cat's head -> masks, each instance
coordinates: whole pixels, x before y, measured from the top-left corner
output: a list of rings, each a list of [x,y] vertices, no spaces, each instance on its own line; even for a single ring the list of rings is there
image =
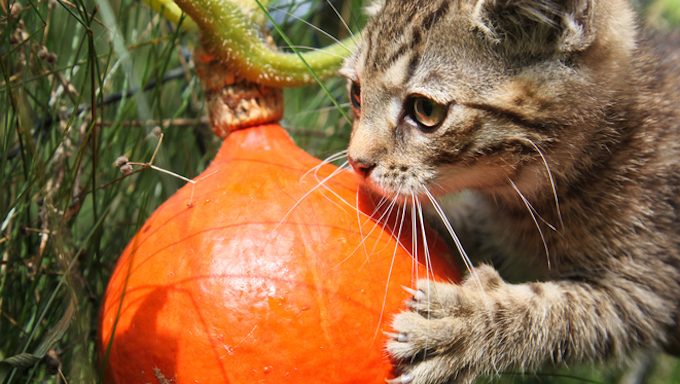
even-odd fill
[[[635,44],[635,28],[630,7],[621,0],[437,0],[429,1],[385,0],[373,4],[374,15],[364,31],[361,44],[346,62],[342,72],[349,80],[349,95],[355,115],[348,155],[355,170],[364,176],[368,184],[384,194],[423,194],[426,187],[434,194],[470,189],[503,190],[510,188],[510,180],[529,192],[550,186],[544,165],[549,160],[554,172],[567,174],[585,154],[579,152],[594,135],[625,76]]]

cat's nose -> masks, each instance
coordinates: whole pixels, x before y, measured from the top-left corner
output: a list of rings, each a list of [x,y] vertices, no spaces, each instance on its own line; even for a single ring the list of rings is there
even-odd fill
[[[365,178],[369,176],[370,172],[376,167],[376,163],[359,158],[348,157],[348,160],[354,171],[360,175]]]

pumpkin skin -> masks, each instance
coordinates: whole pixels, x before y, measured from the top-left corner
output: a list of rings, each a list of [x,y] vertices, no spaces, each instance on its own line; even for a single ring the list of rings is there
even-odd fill
[[[423,260],[415,264],[410,254],[411,223],[405,222],[400,245],[394,237],[399,228],[379,225],[369,218],[375,206],[369,195],[357,192],[361,184],[353,172],[340,171],[319,189],[314,174],[304,174],[321,162],[298,148],[280,126],[273,124],[236,131],[228,135],[214,161],[196,180],[197,184],[187,184],[154,212],[121,255],[105,294],[100,320],[99,343],[107,383],[383,383],[385,378],[393,377],[392,366],[383,348],[392,315],[404,309],[404,301],[410,296],[400,286],[413,286],[415,276],[457,281],[457,271],[446,262],[447,248],[432,234],[428,235],[431,264],[427,272]],[[317,173],[322,180],[337,168],[326,164]]]

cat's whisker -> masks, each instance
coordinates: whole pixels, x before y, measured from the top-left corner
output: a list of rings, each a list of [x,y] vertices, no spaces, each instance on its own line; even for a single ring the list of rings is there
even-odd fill
[[[427,239],[423,214],[422,204],[418,198],[416,198],[419,220],[420,218],[420,227],[422,235],[423,247],[424,252],[425,264],[427,287],[427,299],[428,303],[432,301],[430,299],[431,289],[431,285],[430,272],[434,278],[433,273],[431,266],[430,254]],[[426,344],[424,350],[426,359],[428,349],[427,345],[429,340],[426,340]],[[427,316],[428,320],[430,317],[430,313],[428,310]]]
[[[346,156],[348,150],[343,150],[329,156],[321,161],[319,164],[311,168],[303,174],[300,178],[301,181],[306,177],[313,172],[315,173],[319,170],[324,166],[332,163]],[[338,167],[343,169],[343,166]]]
[[[383,195],[376,206],[375,206],[373,211],[363,223],[361,222],[359,208],[359,190],[357,190],[356,199],[355,203],[357,208],[357,221],[359,228],[362,240],[362,245],[364,243],[363,228],[368,222],[373,220],[376,213],[378,213],[382,206],[387,202],[388,198]],[[367,250],[364,244],[364,249],[366,256],[367,254]],[[382,217],[378,219],[378,223],[380,221]]]
[[[380,217],[375,221],[374,226],[371,231],[375,230],[376,226],[380,224],[385,217],[389,218],[394,207],[397,203],[397,196],[393,195],[391,199],[390,204],[385,209]],[[385,203],[382,204],[384,205],[389,199],[390,198],[385,198]]]
[[[392,213],[397,206],[398,208],[398,195],[394,195],[390,204],[387,208],[386,216],[384,215],[385,220],[382,226],[385,227],[385,226],[389,227],[389,219],[392,215]],[[382,237],[386,231],[379,231],[378,237],[374,243],[374,246],[371,252],[375,252],[376,248],[378,245]],[[382,220],[375,222],[374,227],[381,224]]]
[[[387,211],[384,216],[384,223],[382,219],[374,225],[381,225],[389,228],[390,224],[390,217],[392,217],[392,212],[394,212],[394,208],[399,206],[397,199],[397,195],[392,195],[390,203],[387,207]],[[381,230],[377,240],[380,241],[384,232],[387,232]],[[374,246],[372,251],[375,251],[375,247],[377,246],[377,241]]]
[[[434,272],[432,268],[429,247],[427,239],[427,234],[425,228],[425,223],[421,200],[417,199],[418,214],[420,222],[420,228],[422,236],[424,252],[425,259],[426,273],[426,277],[428,280],[428,289],[429,287],[429,279],[434,277]]]
[[[354,206],[346,200],[335,191],[324,184],[323,187],[324,191],[326,191],[337,198],[337,199],[347,207],[349,207],[351,210],[358,209]],[[338,169],[347,171],[349,169],[348,162],[345,162],[339,166]],[[315,179],[320,183],[321,179],[318,175],[319,169],[314,172]],[[341,209],[345,209],[345,207],[340,206],[337,202],[330,200],[335,204]]]
[[[376,206],[373,211],[365,222],[361,223],[361,213],[359,209],[359,194],[361,190],[357,189],[356,196],[356,201],[355,201],[357,216],[357,222],[359,229],[360,233],[361,243],[363,246],[366,257],[368,253],[365,243],[365,237],[363,231],[363,227],[368,221],[372,220],[374,216],[382,206],[387,199],[383,195]]]
[[[297,209],[304,200],[320,188],[324,187],[326,183],[334,177],[340,174],[343,170],[344,165],[334,170],[331,174],[330,174],[320,181],[313,187],[308,191],[302,195],[284,215],[275,228],[274,231],[275,232],[279,229],[281,225],[285,222],[295,209]]]
[[[362,233],[362,239],[359,245],[358,245],[350,252],[348,256],[339,262],[338,265],[340,265],[346,261],[351,257],[357,252],[359,248],[364,247],[366,252],[365,254],[368,258],[368,253],[365,247],[365,243],[370,236],[378,227],[380,223],[384,217],[388,216],[391,211],[396,203],[396,198],[393,199],[389,206],[385,210],[382,214],[375,222],[373,226],[369,232],[365,235],[364,237]],[[360,231],[363,226],[361,223],[359,223]],[[364,226],[366,223],[364,221]]]
[[[440,183],[436,181],[433,181],[431,184],[432,187],[436,187],[438,189],[443,193],[445,194],[447,192],[447,188]]]
[[[559,200],[557,192],[556,185],[553,175],[546,157],[541,149],[530,139],[526,137],[526,139],[533,147],[541,157],[547,173],[550,182],[555,204],[556,211],[558,216],[559,224],[560,222],[560,228],[564,229],[564,224],[561,212]],[[550,227],[556,230],[551,224]]]
[[[397,217],[395,220],[395,229],[398,223],[398,228],[396,236],[395,236],[393,227],[392,231],[392,235],[396,242],[397,247],[401,247],[402,249],[407,250],[406,245],[402,240],[403,229],[406,219],[406,215],[408,208],[406,204],[400,204],[401,211],[399,212]]]
[[[355,201],[356,213],[357,223],[360,235],[361,241],[363,243],[365,236],[364,238],[363,226],[361,220],[361,212],[359,206],[359,199],[360,189],[357,189],[356,194]],[[364,252],[367,253],[367,249],[364,245]]]
[[[371,222],[374,218],[376,213],[378,213],[383,206],[388,200],[388,198],[384,196],[381,196],[381,198],[378,202],[374,208],[372,212],[363,223],[363,225],[366,225],[370,220]],[[357,204],[359,203],[357,199]]]
[[[426,274],[427,284],[428,290],[427,288],[428,301],[429,303],[430,288],[430,284],[431,278],[434,278],[434,272],[432,268],[430,254],[425,226],[425,222],[423,214],[422,203],[418,198],[417,201],[418,214],[420,221],[420,226],[423,242],[423,247],[424,251]]]
[[[479,278],[469,257],[465,251],[459,238],[455,232],[440,204],[426,187],[422,187],[425,193],[431,203],[437,214],[440,218],[461,256],[466,268],[479,287],[481,291],[484,291],[483,286]]]
[[[396,240],[398,246],[405,247],[401,240],[401,228],[405,219],[406,204],[400,204],[399,200],[402,192],[401,186],[396,192],[394,197],[397,201],[397,207],[402,207],[401,217],[401,221],[399,221],[400,213],[398,210],[397,215],[395,218],[395,226],[390,228],[392,237]],[[399,225],[399,231],[396,237],[394,231],[398,223]]]
[[[395,225],[391,230],[391,234],[395,240],[395,245],[387,275],[384,292],[382,305],[373,340],[374,343],[380,330],[380,326],[384,317],[385,310],[389,287],[390,282],[396,258],[397,251],[400,247],[405,248],[401,242],[401,235],[406,216],[406,204],[403,204],[400,211],[397,212],[397,216],[395,218]],[[394,231],[397,226],[398,223],[398,229],[396,235]],[[399,196],[400,191],[398,191],[396,196]]]
[[[558,231],[557,227],[556,227],[545,219],[543,218],[533,206],[534,205],[529,204],[529,206],[532,211],[540,221],[544,223],[548,228],[556,232]]]
[[[353,208],[351,204],[350,204],[334,191],[326,185],[323,185],[319,192],[321,195],[323,197],[332,204],[336,206],[340,210],[347,210],[347,207]],[[339,200],[339,202],[333,199],[325,193],[328,193]],[[339,204],[344,202],[344,205]]]
[[[544,234],[536,217],[534,213],[535,211],[532,206],[516,185],[510,178],[508,180],[512,187],[516,192],[527,208],[536,227],[538,231],[543,244],[546,256],[547,264],[548,269],[551,270],[551,265],[550,254]]]
[[[411,201],[411,214],[412,234],[411,232],[412,240],[412,247],[413,267],[415,278],[413,285],[415,286],[419,278],[418,273],[418,261],[419,259],[418,254],[419,250],[418,243],[417,220],[416,212],[415,193],[410,191]]]
[[[325,185],[323,185],[323,191],[328,192],[337,199],[339,200],[337,201],[330,200],[333,203],[341,209],[346,209],[347,207],[351,209],[352,210],[356,208],[336,192],[332,189]],[[344,206],[340,205],[338,201],[343,204],[344,204]]]

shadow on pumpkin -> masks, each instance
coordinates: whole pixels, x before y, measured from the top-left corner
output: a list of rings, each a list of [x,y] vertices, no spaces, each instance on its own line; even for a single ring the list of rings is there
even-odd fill
[[[178,294],[183,297],[183,301],[192,303],[190,307],[186,308],[186,312],[197,318],[201,328],[206,331],[210,328],[208,324],[203,317],[201,310],[190,291],[178,286],[187,282],[177,282],[171,286],[139,287],[126,292],[126,294],[143,289],[151,289],[150,293],[144,295],[142,301],[138,305],[133,302],[125,302],[126,306],[120,313],[135,307],[135,312],[126,330],[114,338],[106,366],[105,383],[127,383],[173,384],[183,381],[175,375],[183,369],[179,365],[180,341],[187,336],[180,330],[176,332],[165,331],[158,329],[157,324],[162,323],[163,310],[169,300],[174,302],[177,298],[169,298],[169,296]],[[218,346],[212,345],[204,353],[193,357],[204,361],[212,359],[218,363],[210,366],[217,367],[217,372],[213,368],[210,374],[219,376],[210,378],[216,382],[228,384],[230,380],[222,365]],[[115,374],[110,370],[109,366],[116,366]],[[200,280],[206,277],[197,277],[189,280]],[[139,354],[139,348],[145,352]]]
[[[132,318],[128,329],[123,333],[118,335],[114,334],[110,353],[106,362],[105,375],[107,383],[140,382],[167,384],[176,382],[174,375],[176,368],[177,342],[176,338],[169,334],[164,334],[156,329],[157,319],[167,300],[168,292],[168,287],[160,287],[155,289],[145,297]],[[141,348],[150,353],[140,355],[136,350]],[[143,356],[133,361],[127,360],[132,356]],[[108,366],[117,366],[116,372],[112,372]],[[155,355],[158,351],[162,351],[162,356]]]

